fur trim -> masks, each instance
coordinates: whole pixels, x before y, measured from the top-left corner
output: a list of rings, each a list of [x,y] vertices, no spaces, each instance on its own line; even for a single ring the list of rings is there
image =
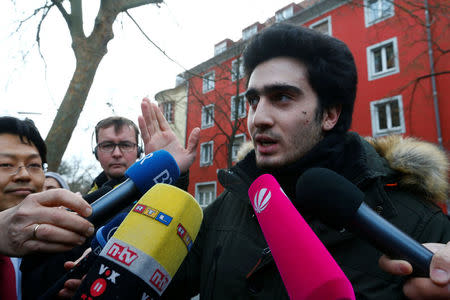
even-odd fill
[[[447,201],[449,185],[448,180],[448,173],[449,161],[446,153],[433,144],[409,137],[405,138],[398,135],[390,135],[385,137],[375,138],[365,138],[375,149],[376,151],[388,161],[390,167],[402,174],[398,184],[426,195],[427,199],[436,203],[439,202],[443,203]]]
[[[238,151],[237,156],[238,161],[242,160],[250,151],[254,149],[252,141],[247,141],[241,145]]]

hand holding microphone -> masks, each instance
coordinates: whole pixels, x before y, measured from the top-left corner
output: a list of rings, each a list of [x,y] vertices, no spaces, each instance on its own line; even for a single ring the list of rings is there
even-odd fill
[[[430,264],[433,254],[432,252],[394,226],[379,215],[363,202],[364,194],[352,183],[342,176],[328,169],[320,168],[310,168],[298,180],[296,188],[296,202],[300,207],[320,218],[322,222],[338,230],[346,228],[358,234],[384,253],[390,256],[407,260],[413,265],[415,275],[429,277]]]
[[[142,197],[125,219],[103,249],[73,299],[83,299],[90,297],[97,299],[123,299],[127,297],[133,299],[148,299],[161,296],[167,287],[185,257],[191,248],[199,230],[202,219],[202,211],[198,204],[192,196],[178,188],[164,184],[157,184]]]
[[[101,188],[96,192],[103,193],[108,192],[91,204],[92,209],[92,213],[87,219],[95,225],[100,225],[126,207],[157,183],[166,183],[170,184],[175,182],[179,175],[179,170],[177,164],[171,155],[166,151],[161,150],[148,154],[144,157],[132,165],[125,173],[128,179],[111,191],[107,192],[111,188],[105,189]],[[55,283],[40,299],[45,299],[54,295],[62,288],[67,280],[74,278],[79,278],[87,272],[89,268],[96,259],[101,249],[105,244],[112,232],[110,228],[119,226],[125,216],[124,214],[119,214],[106,226],[96,232],[96,239],[93,239],[91,247],[94,251],[73,268]],[[109,235],[107,239],[105,235]]]

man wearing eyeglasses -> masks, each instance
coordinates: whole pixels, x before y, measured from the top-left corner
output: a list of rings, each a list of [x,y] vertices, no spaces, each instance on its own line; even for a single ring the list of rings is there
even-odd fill
[[[23,120],[5,116],[0,118],[0,299],[21,299],[21,274],[19,270],[20,261],[19,257],[29,253],[47,251],[51,252],[67,250],[84,242],[87,236],[91,235],[94,230],[92,224],[80,217],[58,206],[66,206],[86,217],[91,210],[86,202],[79,196],[69,191],[56,190],[41,193],[45,178],[43,165],[46,161],[46,146],[33,122],[29,119]]]
[[[124,180],[124,172],[140,157],[142,150],[139,144],[139,131],[135,123],[125,117],[114,116],[102,120],[95,126],[95,139],[97,144],[93,151],[96,158],[104,171],[94,180],[90,193],[107,183],[111,188],[120,183]]]

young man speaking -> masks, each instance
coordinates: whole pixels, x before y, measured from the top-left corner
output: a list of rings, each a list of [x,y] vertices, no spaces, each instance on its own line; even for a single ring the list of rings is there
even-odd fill
[[[415,170],[390,167],[399,162],[383,158],[383,151],[395,144],[401,150],[405,141],[398,137],[373,142],[373,146],[355,133],[349,133],[356,93],[357,73],[352,54],[343,42],[306,28],[285,24],[277,24],[258,34],[248,45],[244,53],[244,65],[249,84],[245,94],[249,107],[247,123],[254,148],[246,157],[229,170],[219,172],[218,177],[225,190],[205,211],[201,229],[194,246],[170,285],[164,296],[170,299],[186,299],[198,293],[202,299],[288,299],[288,295],[249,201],[248,190],[251,183],[262,174],[269,173],[275,177],[289,198],[294,201],[296,182],[305,170],[314,167],[328,168],[347,178],[365,194],[365,202],[389,221],[422,243],[427,242],[442,243],[432,262],[430,278],[422,278],[425,282],[423,297],[430,299],[449,299],[449,281],[447,273],[450,269],[450,246],[442,245],[450,240],[450,222],[433,202],[446,197],[447,187],[447,164],[445,155],[433,146],[432,156],[440,157],[442,162],[434,165],[428,170]],[[353,233],[335,231],[321,223],[314,215],[302,215],[337,262],[351,282],[357,299],[400,299],[417,297],[418,293],[410,292],[412,288],[419,289],[416,278],[410,280],[384,272],[377,263],[382,253]],[[418,165],[423,159],[431,162],[436,158],[420,152],[420,147],[408,147],[414,151],[404,151],[403,155],[392,157]],[[405,262],[391,261],[383,266],[388,272],[407,275],[411,267]],[[444,183],[439,192],[422,183],[431,169],[437,180]],[[302,270],[313,277],[315,270]],[[415,183],[403,179],[416,178]],[[389,186],[395,182],[397,186]]]

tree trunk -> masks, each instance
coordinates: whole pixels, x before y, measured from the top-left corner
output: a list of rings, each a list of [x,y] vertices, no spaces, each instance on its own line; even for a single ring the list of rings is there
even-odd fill
[[[63,100],[59,108],[50,130],[45,141],[48,148],[47,157],[49,171],[56,171],[61,162],[64,153],[66,149],[85,103],[97,69],[100,62],[104,55],[91,55],[82,60],[77,60],[76,68]]]
[[[112,25],[118,13],[118,10],[102,7],[99,12],[92,34],[87,38],[82,35],[76,33],[72,34],[72,47],[74,51],[76,59],[76,68],[68,88],[45,141],[48,149],[47,155],[48,169],[51,171],[56,171],[60,164],[64,153],[66,149],[85,103],[96,73],[99,64],[107,52],[107,44],[113,37]]]

